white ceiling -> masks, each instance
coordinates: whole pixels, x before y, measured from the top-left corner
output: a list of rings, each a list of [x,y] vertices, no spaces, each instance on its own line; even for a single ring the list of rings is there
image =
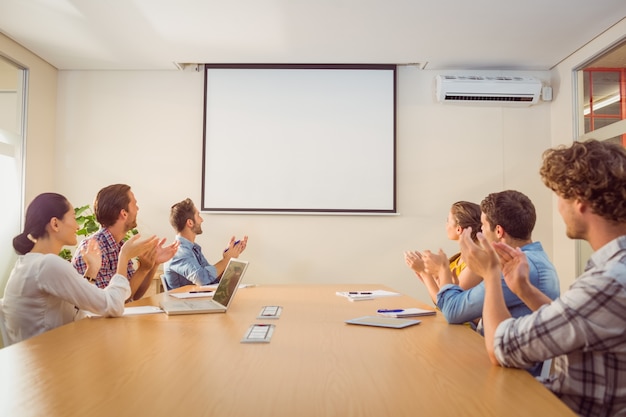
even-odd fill
[[[417,63],[429,69],[485,69],[548,70],[626,16],[626,0],[280,0],[0,0],[0,31],[59,69],[142,69],[176,69],[174,63]]]

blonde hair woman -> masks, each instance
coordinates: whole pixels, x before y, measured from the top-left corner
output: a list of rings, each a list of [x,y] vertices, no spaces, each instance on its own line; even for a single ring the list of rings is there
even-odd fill
[[[427,250],[422,252],[416,251],[407,251],[404,255],[406,264],[425,285],[432,300],[436,304],[436,298],[439,288],[437,271],[440,265],[447,261],[452,275],[452,281],[465,290],[473,287],[481,282],[481,277],[472,272],[466,265],[459,252],[451,257],[446,261],[441,252],[437,254]],[[472,238],[476,240],[476,233],[481,230],[481,211],[479,205],[471,202],[463,201],[458,201],[451,206],[446,223],[446,230],[448,239],[458,241],[462,232],[469,226],[472,230]]]

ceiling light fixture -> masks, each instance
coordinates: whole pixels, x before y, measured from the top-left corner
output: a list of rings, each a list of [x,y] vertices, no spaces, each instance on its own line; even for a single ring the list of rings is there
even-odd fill
[[[621,97],[620,93],[612,95],[593,103],[593,108],[594,112],[600,109],[620,101]],[[584,105],[584,115],[590,115],[591,110],[589,105]]]
[[[203,68],[203,64],[193,63],[183,63],[173,62],[173,63],[178,70],[183,71],[194,71],[198,72]]]

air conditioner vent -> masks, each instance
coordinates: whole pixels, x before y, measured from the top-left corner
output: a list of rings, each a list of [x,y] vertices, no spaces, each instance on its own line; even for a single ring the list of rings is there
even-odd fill
[[[436,77],[437,93],[437,99],[443,102],[472,103],[510,105],[530,105],[538,103],[542,86],[540,81],[534,77],[518,76],[491,76],[469,75],[440,75]]]
[[[502,101],[515,102],[533,102],[533,96],[529,96],[525,97],[519,96],[514,97],[510,96],[482,96],[460,95],[456,95],[448,94],[444,97],[446,101],[497,101],[504,102]]]

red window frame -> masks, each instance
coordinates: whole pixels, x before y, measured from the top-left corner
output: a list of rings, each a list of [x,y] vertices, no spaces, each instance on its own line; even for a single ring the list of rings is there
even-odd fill
[[[585,81],[589,85],[590,105],[590,113],[584,116],[585,120],[589,120],[590,131],[595,130],[595,122],[599,119],[612,119],[621,120],[626,119],[626,68],[591,68],[583,70]],[[620,114],[613,115],[603,114],[598,114],[594,111],[593,104],[593,74],[598,72],[613,72],[619,74],[620,94]],[[621,141],[623,146],[626,146],[626,133],[621,135]]]

